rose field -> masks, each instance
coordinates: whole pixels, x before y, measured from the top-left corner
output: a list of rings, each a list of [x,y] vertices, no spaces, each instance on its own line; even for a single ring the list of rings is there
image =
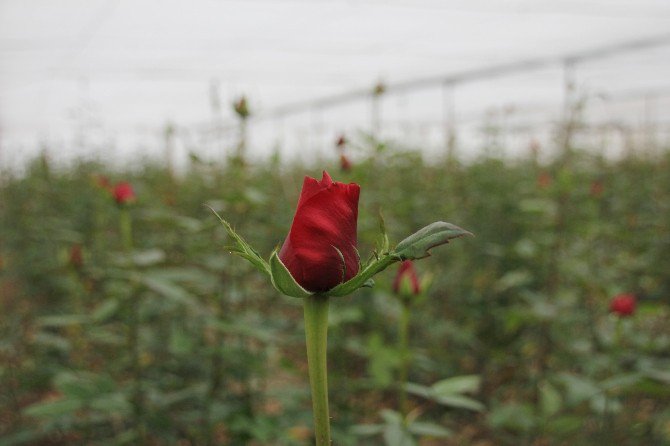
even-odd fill
[[[159,162],[143,161],[124,169],[88,161],[59,164],[45,156],[35,159],[20,173],[4,172],[0,178],[0,445],[338,445],[436,446],[670,445],[670,152],[643,155],[634,151],[616,160],[576,149],[547,161],[531,155],[514,159],[485,155],[466,162],[386,145],[362,147],[350,157],[298,164],[276,157],[260,161],[213,163],[195,159],[174,175]]]

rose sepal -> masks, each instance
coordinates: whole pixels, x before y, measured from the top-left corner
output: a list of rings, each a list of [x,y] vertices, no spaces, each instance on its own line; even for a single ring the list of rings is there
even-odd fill
[[[392,264],[400,259],[393,254],[387,254],[371,262],[365,267],[355,276],[351,279],[339,285],[324,293],[329,296],[336,297],[340,297],[348,295],[362,287],[370,287],[374,286],[373,276],[382,271]]]
[[[220,221],[233,241],[233,245],[227,246],[225,248],[245,259],[260,271],[272,277],[270,265],[259,255],[257,251],[240,236],[236,233],[229,223],[220,216],[215,210],[210,207],[210,209]]]
[[[275,289],[281,293],[288,296],[300,298],[305,298],[313,295],[314,293],[304,289],[301,285],[297,283],[279,257],[276,248],[271,255],[269,264],[270,268],[270,278]]]

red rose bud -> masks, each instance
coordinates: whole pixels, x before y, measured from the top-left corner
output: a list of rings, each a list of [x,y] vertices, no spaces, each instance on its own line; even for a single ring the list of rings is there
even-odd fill
[[[114,198],[117,203],[121,205],[131,202],[135,200],[135,195],[134,191],[132,187],[129,183],[125,182],[117,183],[112,191],[112,193]]]
[[[347,143],[346,137],[342,134],[337,139],[335,144],[337,149],[343,150]]]
[[[604,192],[604,185],[601,181],[597,180],[591,183],[590,191],[590,195],[594,198],[601,198]]]
[[[111,190],[112,186],[109,180],[106,176],[102,175],[95,175],[94,177],[94,181],[97,186],[102,189],[107,190]]]
[[[537,184],[538,188],[543,189],[544,189],[550,186],[552,182],[552,178],[550,174],[546,172],[542,172],[538,177],[537,180]]]
[[[357,251],[357,223],[360,186],[354,183],[346,184],[333,181],[325,170],[321,181],[306,176],[290,231],[279,253],[279,258],[295,280],[299,284],[305,289],[314,292],[324,292],[354,277],[359,271],[359,259]]]
[[[610,303],[610,310],[611,312],[623,317],[632,315],[635,311],[636,307],[636,299],[635,295],[631,294],[619,294],[612,299]]]
[[[233,106],[234,110],[240,118],[245,119],[250,115],[250,112],[247,103],[246,97],[242,96],[238,100],[234,102]]]
[[[417,295],[421,293],[421,287],[420,282],[412,261],[410,260],[405,260],[400,265],[392,287],[395,294],[410,294]]]
[[[81,268],[83,265],[83,257],[82,246],[78,244],[74,244],[70,249],[69,258],[69,263],[72,267],[77,268]]]
[[[349,172],[352,168],[353,166],[351,162],[346,155],[342,154],[340,157],[340,167],[343,172]]]

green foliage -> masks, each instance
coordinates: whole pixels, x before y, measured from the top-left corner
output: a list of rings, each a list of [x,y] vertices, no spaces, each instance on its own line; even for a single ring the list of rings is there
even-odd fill
[[[478,401],[464,394],[476,392],[480,386],[480,377],[475,375],[469,375],[444,379],[435,383],[430,386],[424,386],[413,383],[407,383],[405,386],[408,392],[421,397],[432,400],[439,404],[453,408],[464,409],[475,411],[481,411],[485,410],[484,405]]]
[[[333,440],[336,445],[423,444],[670,445],[670,363],[666,355],[670,346],[670,155],[635,155],[614,162],[574,151],[569,159],[540,164],[533,160],[474,159],[466,164],[396,149],[388,144],[379,152],[376,143],[360,148],[360,160],[351,172],[337,174],[328,162],[313,166],[266,163],[220,166],[195,160],[182,175],[172,179],[163,168],[141,163],[121,172],[88,162],[60,169],[39,158],[20,175],[2,175],[0,194],[0,445],[81,444],[235,444],[292,446],[313,444],[300,301],[280,296],[264,276],[227,251],[232,250],[254,261],[261,272],[270,275],[271,266],[256,253],[272,253],[288,232],[303,176],[328,168],[335,179],[360,183],[359,250],[366,259],[361,270],[375,275],[376,287],[364,288],[367,278],[334,290],[343,297],[330,300],[329,373]],[[422,305],[412,305],[409,325],[408,412],[402,415],[397,393],[403,352],[397,348],[401,304],[389,295],[401,242],[394,255],[393,244],[430,221],[445,219],[476,233],[415,263],[421,277],[430,275],[433,281]],[[130,209],[134,250],[122,249],[118,206],[91,178],[100,174],[132,182],[139,199]],[[629,319],[618,319],[607,311],[610,297],[622,291],[639,294],[638,311]],[[419,236],[413,256],[420,257],[437,241]],[[69,263],[72,245],[82,246],[82,266]],[[231,223],[223,226],[202,203],[207,203]],[[379,208],[384,210],[383,234],[380,238]],[[230,236],[233,227],[246,241]]]

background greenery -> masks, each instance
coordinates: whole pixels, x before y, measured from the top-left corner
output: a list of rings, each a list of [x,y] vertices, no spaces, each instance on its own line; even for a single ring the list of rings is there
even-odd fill
[[[332,161],[305,165],[283,163],[277,158],[245,165],[232,161],[223,166],[194,160],[178,178],[148,161],[122,171],[85,161],[66,168],[52,166],[46,158],[35,159],[23,175],[4,174],[0,190],[0,445],[121,444],[180,445],[311,445],[311,414],[300,301],[277,295],[265,279],[240,258],[228,255],[226,233],[204,203],[219,211],[265,257],[285,239],[304,175],[318,176],[325,167],[337,181],[360,183],[359,249],[363,257],[371,254],[378,232],[380,208],[393,244],[431,221],[446,220],[472,231],[477,237],[457,240],[416,264],[420,274],[433,276],[426,298],[411,306],[410,334],[409,415],[400,414],[397,378],[402,356],[397,345],[400,304],[390,291],[395,267],[377,277],[377,287],[331,303],[329,350],[331,412],[335,445],[605,445],[670,445],[670,155],[630,155],[616,162],[576,150],[544,164],[531,157],[514,160],[486,156],[467,163],[369,143],[358,152],[352,172],[341,172]],[[119,231],[120,210],[98,180],[100,175],[133,183],[138,199],[131,207],[134,249],[124,250]],[[625,320],[608,313],[609,300],[620,291],[639,295],[638,312]],[[83,264],[71,261],[72,246],[82,246]]]

